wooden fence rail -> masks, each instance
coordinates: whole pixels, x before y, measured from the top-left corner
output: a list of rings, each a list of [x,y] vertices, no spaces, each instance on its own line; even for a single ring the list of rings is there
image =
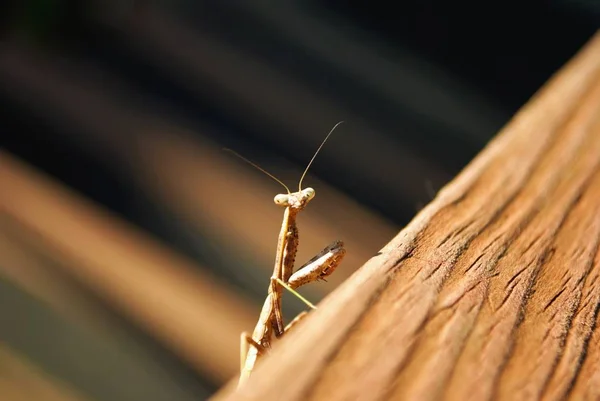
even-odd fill
[[[284,338],[258,368],[247,385],[237,391],[232,382],[214,398],[222,400],[378,400],[382,399],[515,400],[600,399],[600,327],[596,324],[600,300],[600,92],[600,35],[596,35],[512,120],[472,163],[432,201],[404,230],[331,295],[299,327]]]

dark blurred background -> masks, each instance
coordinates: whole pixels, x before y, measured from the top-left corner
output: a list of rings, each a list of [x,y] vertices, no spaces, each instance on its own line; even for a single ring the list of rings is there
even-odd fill
[[[0,399],[187,400],[207,398],[237,372],[238,332],[251,329],[266,292],[281,215],[271,198],[283,188],[221,148],[232,148],[295,187],[302,171],[331,126],[344,119],[313,165],[304,184],[316,188],[317,198],[300,218],[301,262],[335,239],[345,239],[349,251],[345,263],[326,285],[318,284],[304,293],[317,302],[377,251],[486,145],[509,118],[594,34],[600,23],[600,3],[591,1],[469,2],[331,2],[110,1],[20,0],[1,5],[0,104],[4,175],[0,175],[2,210],[0,230],[0,374],[13,378],[0,385]],[[285,311],[290,319],[304,307],[290,296]]]

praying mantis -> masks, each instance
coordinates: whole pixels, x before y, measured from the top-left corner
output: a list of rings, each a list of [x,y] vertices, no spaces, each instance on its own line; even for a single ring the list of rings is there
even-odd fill
[[[249,378],[260,356],[270,349],[274,335],[277,339],[282,336],[308,312],[303,312],[285,327],[281,308],[283,288],[287,289],[299,297],[312,308],[314,307],[294,290],[305,284],[323,279],[331,274],[340,264],[346,252],[342,241],[335,241],[326,247],[314,257],[294,272],[294,265],[299,242],[299,236],[296,220],[298,215],[315,196],[315,190],[309,187],[302,189],[302,182],[316,157],[330,136],[343,121],[339,121],[329,132],[307,165],[299,181],[297,192],[293,192],[280,180],[257,165],[233,151],[226,149],[279,183],[286,189],[287,193],[274,196],[274,203],[285,208],[277,245],[274,267],[269,286],[267,295],[252,335],[245,332],[241,333],[240,358],[240,375],[238,387],[243,385]]]

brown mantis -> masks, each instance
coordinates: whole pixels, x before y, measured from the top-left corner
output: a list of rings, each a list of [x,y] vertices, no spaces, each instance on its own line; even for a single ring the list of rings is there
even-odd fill
[[[302,190],[302,182],[315,158],[329,137],[343,121],[339,121],[329,132],[311,159],[300,178],[297,192],[291,192],[285,184],[267,171],[236,153],[230,150],[226,149],[261,171],[279,183],[286,189],[287,193],[275,195],[274,203],[285,208],[277,248],[273,272],[268,290],[268,294],[264,303],[257,323],[251,337],[247,332],[242,333],[240,352],[241,360],[239,385],[243,384],[250,376],[260,355],[271,348],[273,336],[279,338],[307,313],[300,313],[288,326],[284,326],[281,308],[283,288],[286,288],[298,296],[314,309],[314,307],[295,292],[295,289],[305,284],[323,279],[332,273],[340,263],[345,253],[342,241],[335,241],[294,272],[294,266],[299,240],[298,229],[296,223],[297,216],[315,196],[315,189],[308,187]]]

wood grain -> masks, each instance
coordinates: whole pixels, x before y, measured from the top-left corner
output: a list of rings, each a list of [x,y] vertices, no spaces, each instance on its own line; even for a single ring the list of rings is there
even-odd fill
[[[598,277],[600,266],[600,35],[596,35],[587,46],[537,93],[455,180],[442,189],[433,202],[420,212],[406,228],[331,295],[266,357],[247,385],[236,391],[232,382],[214,398],[221,400],[329,400],[432,399],[463,400],[597,399],[600,394],[600,330],[596,325],[600,296]]]

